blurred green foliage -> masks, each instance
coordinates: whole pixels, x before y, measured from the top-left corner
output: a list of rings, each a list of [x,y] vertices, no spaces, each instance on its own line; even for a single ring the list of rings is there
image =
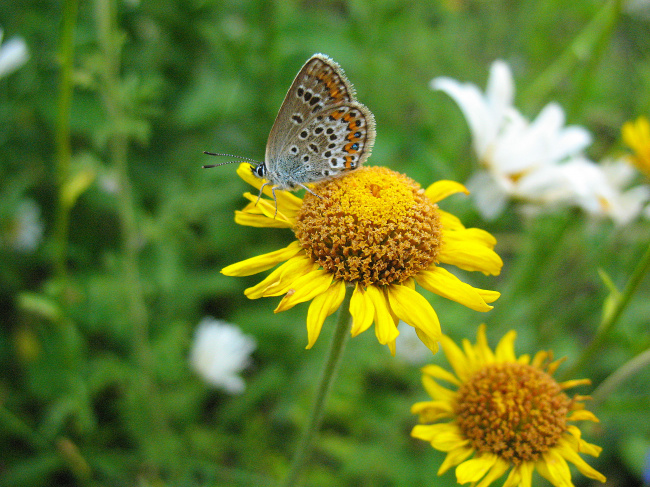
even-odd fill
[[[439,178],[465,181],[476,167],[465,122],[453,101],[427,87],[432,76],[446,75],[484,85],[490,63],[498,57],[511,63],[517,82],[519,107],[530,117],[552,99],[568,108],[569,123],[585,125],[594,134],[593,159],[620,150],[620,125],[650,110],[650,20],[623,11],[595,54],[555,85],[545,86],[542,100],[526,91],[606,5],[604,1],[429,0],[332,1],[100,0],[80,3],[67,19],[75,35],[71,44],[69,138],[66,125],[64,14],[74,3],[26,0],[0,3],[0,22],[7,36],[22,35],[30,47],[30,62],[0,81],[0,290],[0,486],[182,486],[271,485],[284,475],[303,426],[330,334],[329,319],[315,348],[306,352],[305,305],[275,315],[275,300],[248,301],[242,291],[261,278],[227,278],[218,272],[223,266],[285,245],[293,239],[290,231],[239,227],[232,213],[246,203],[240,194],[249,190],[230,166],[203,172],[204,150],[229,152],[262,159],[269,129],[296,71],[313,52],[325,52],[344,67],[362,102],[376,114],[378,138],[370,164],[389,166],[427,185]],[[442,204],[465,222],[496,234],[505,265],[499,278],[467,275],[462,278],[478,287],[503,292],[493,311],[483,315],[429,294],[445,332],[456,338],[474,338],[477,325],[485,320],[493,344],[509,329],[517,329],[519,354],[550,348],[571,363],[596,331],[608,289],[599,278],[599,268],[621,290],[648,243],[647,220],[619,228],[568,209],[525,221],[513,210],[491,224],[481,221],[469,199],[457,196]],[[456,485],[453,472],[436,477],[443,455],[408,435],[417,419],[408,412],[412,403],[425,399],[417,367],[389,354],[370,331],[350,341],[305,480],[307,484],[351,486]],[[605,447],[600,459],[589,461],[616,485],[639,485],[644,456],[650,448],[649,406],[650,373],[630,379],[595,411],[602,423],[584,432],[587,439]],[[236,323],[258,341],[244,394],[232,397],[211,388],[189,370],[187,357],[195,325],[207,314]],[[649,347],[650,285],[646,279],[599,356],[579,373],[597,384],[627,360]],[[25,200],[37,203],[44,232],[34,250],[7,244],[14,217]]]

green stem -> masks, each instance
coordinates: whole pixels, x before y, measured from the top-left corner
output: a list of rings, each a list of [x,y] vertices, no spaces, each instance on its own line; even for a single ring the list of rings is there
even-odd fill
[[[581,370],[584,365],[590,362],[596,353],[600,352],[605,341],[609,333],[618,322],[628,304],[635,293],[643,278],[650,269],[650,244],[644,255],[631,276],[622,294],[618,298],[612,311],[605,316],[603,321],[591,343],[586,347],[579,358],[573,366],[561,376],[565,378],[575,376],[577,372]]]
[[[593,67],[599,59],[607,44],[607,40],[612,33],[621,9],[622,0],[609,0],[556,60],[553,64],[549,66],[525,92],[522,98],[527,106],[539,106],[542,100],[546,99],[550,92],[558,88],[569,77],[574,75],[577,66]],[[581,89],[585,88],[591,76],[591,72],[583,69],[579,85]],[[573,99],[572,106],[578,102],[581,94],[578,89]]]
[[[63,189],[69,178],[71,162],[70,131],[70,117],[72,93],[72,82],[74,47],[74,34],[76,25],[78,8],[77,0],[65,0],[63,7],[62,27],[59,51],[61,73],[59,84],[56,132],[55,136],[56,156],[56,181],[58,196],[55,225],[55,240],[56,246],[55,271],[58,278],[62,281],[67,280],[67,256],[70,208],[63,195]]]
[[[627,362],[608,377],[596,388],[592,395],[593,401],[589,404],[595,408],[601,403],[618,387],[629,378],[650,365],[650,348]]]
[[[167,430],[166,418],[154,377],[154,361],[149,342],[149,314],[147,309],[138,260],[141,238],[136,215],[136,204],[133,190],[128,172],[128,136],[118,129],[125,118],[125,109],[120,90],[120,77],[122,42],[117,26],[117,15],[114,0],[95,0],[95,12],[99,45],[104,61],[100,91],[109,122],[114,131],[109,141],[109,150],[111,162],[116,172],[120,189],[118,205],[124,254],[123,265],[123,273],[126,302],[130,321],[133,326],[135,359],[138,366],[141,391],[151,414],[153,430],[160,435]]]
[[[313,439],[321,424],[324,412],[325,404],[337,372],[344,349],[350,334],[352,320],[349,308],[352,294],[351,290],[347,288],[345,298],[340,308],[338,321],[330,347],[328,356],[321,374],[309,420],[291,464],[289,471],[281,486],[291,487],[295,486],[311,451]]]

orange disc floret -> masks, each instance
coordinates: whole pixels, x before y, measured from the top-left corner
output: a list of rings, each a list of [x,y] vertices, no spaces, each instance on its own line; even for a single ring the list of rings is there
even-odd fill
[[[437,205],[429,200],[420,186],[408,177],[382,167],[364,167],[354,171],[354,177],[345,176],[320,183],[312,189],[319,197],[307,193],[296,220],[294,231],[299,242],[311,258],[336,278],[351,283],[360,283],[365,286],[401,283],[435,263],[442,243],[442,229]]]

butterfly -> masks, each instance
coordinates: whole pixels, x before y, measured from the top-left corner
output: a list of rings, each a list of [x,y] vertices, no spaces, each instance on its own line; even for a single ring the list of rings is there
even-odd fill
[[[252,174],[267,181],[261,185],[258,201],[265,187],[270,185],[277,213],[276,190],[296,190],[302,188],[318,197],[307,185],[343,175],[361,166],[371,154],[376,134],[374,117],[370,110],[356,100],[354,89],[339,65],[326,55],[314,54],[300,69],[285,97],[268,137],[264,161],[252,166]],[[202,166],[213,167],[239,161],[232,161],[227,163]],[[208,152],[204,153],[210,155],[229,155]],[[254,162],[250,159],[239,158]]]

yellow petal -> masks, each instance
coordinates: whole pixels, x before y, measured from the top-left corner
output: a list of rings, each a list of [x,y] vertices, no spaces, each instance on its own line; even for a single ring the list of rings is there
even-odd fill
[[[430,442],[433,447],[441,451],[451,451],[458,448],[461,448],[469,444],[469,440],[463,438],[457,426],[453,423],[442,423],[431,425],[416,425],[411,432],[411,436],[420,439]]]
[[[432,378],[426,375],[422,375],[422,382],[425,389],[429,396],[436,400],[443,401],[453,404],[456,398],[457,394],[456,392],[446,388],[441,385],[436,381]]]
[[[497,242],[495,237],[490,233],[484,230],[477,228],[468,228],[461,231],[457,231],[453,232],[456,237],[463,240],[467,241],[471,241],[475,243],[483,245],[493,250]]]
[[[260,212],[259,214],[235,210],[235,222],[240,225],[261,228],[293,228],[293,223],[285,219],[277,218],[278,219],[269,218]]]
[[[345,296],[346,289],[344,281],[335,281],[324,293],[315,297],[309,307],[307,318],[308,344],[306,348],[309,349],[314,345],[320,333],[323,324],[326,318],[338,309]]]
[[[505,481],[502,487],[518,487],[522,479],[520,471],[520,466],[515,466],[511,471]]]
[[[544,364],[549,358],[549,352],[544,350],[539,350],[535,355],[530,365],[536,368],[542,368]]]
[[[588,379],[576,379],[574,380],[565,381],[559,384],[561,385],[561,386],[563,390],[564,390],[576,387],[583,385],[590,385],[592,380]]]
[[[465,229],[465,228],[460,219],[454,215],[443,210],[439,209],[438,210],[441,224],[444,230],[461,230]]]
[[[534,470],[534,463],[529,461],[525,461],[513,468],[502,487],[532,487],[532,474]]]
[[[395,321],[392,316],[383,292],[380,288],[371,285],[366,289],[366,293],[372,302],[375,310],[375,314],[374,318],[375,324],[375,333],[380,344],[387,344],[395,339],[399,334]]]
[[[275,201],[262,198],[258,199],[258,195],[254,195],[248,192],[247,192],[242,195],[254,204],[257,210],[270,220],[280,220],[290,227],[294,227],[295,221],[296,213],[287,210],[281,206],[278,200],[277,213],[276,212],[276,205]],[[279,196],[279,192],[276,192],[276,196]]]
[[[509,463],[497,457],[496,463],[492,467],[484,478],[478,483],[477,487],[487,487],[492,484],[495,480],[499,479],[510,467]]]
[[[602,448],[596,445],[588,443],[581,438],[581,432],[579,428],[574,425],[567,425],[567,432],[570,434],[563,437],[571,446],[574,450],[580,453],[585,453],[595,457],[598,457],[602,451]]]
[[[567,420],[572,421],[582,421],[586,420],[595,422],[599,423],[599,419],[591,412],[587,410],[576,410],[571,413],[567,418]]]
[[[571,446],[564,440],[560,439],[556,448],[556,449],[563,458],[574,464],[579,471],[588,478],[594,479],[604,483],[606,479],[604,475],[597,471],[585,462]]]
[[[474,288],[475,291],[483,298],[486,303],[491,303],[495,301],[499,298],[501,294],[499,292],[490,290],[485,290],[478,288]]]
[[[435,354],[438,349],[438,341],[442,335],[438,318],[434,310],[426,299],[416,291],[401,285],[389,285],[387,289],[390,307],[399,319],[416,328],[416,332],[426,346]]]
[[[500,257],[491,249],[485,246],[471,241],[467,241],[454,235],[460,232],[446,232],[443,236],[443,245],[441,246],[438,258],[440,262],[456,266],[462,269],[470,271],[479,271],[485,274],[497,275],[500,273],[503,263]]]
[[[298,241],[294,241],[287,247],[276,251],[261,255],[230,265],[222,269],[221,273],[228,276],[246,276],[255,274],[271,268],[278,264],[291,258],[303,250]]]
[[[422,423],[433,423],[446,418],[452,418],[455,416],[452,405],[446,401],[424,401],[413,404],[411,408],[411,414],[419,414],[419,421]]]
[[[434,204],[453,194],[461,192],[467,195],[470,192],[463,185],[454,181],[446,180],[441,180],[434,183],[427,188],[425,192],[426,195]]]
[[[536,462],[536,468],[539,473],[556,487],[575,487],[571,481],[571,475],[569,467],[567,463],[555,449],[552,449],[542,454],[542,458]]]
[[[483,453],[481,456],[465,461],[456,468],[457,483],[464,484],[470,482],[477,482],[486,475],[486,474],[493,466],[496,462],[498,457],[494,454],[488,453]]]
[[[534,464],[531,462],[524,462],[519,466],[521,477],[520,487],[532,487],[532,475],[534,471]]]
[[[511,330],[502,337],[497,346],[495,350],[496,361],[500,363],[508,362],[513,363],[517,361],[514,349],[514,343],[517,335],[515,331]]]
[[[284,311],[289,309],[297,304],[310,300],[323,293],[329,288],[333,278],[333,274],[322,269],[313,271],[308,274],[297,279],[292,286],[293,292],[288,292],[283,298],[277,307],[274,311],[276,313]]]
[[[445,335],[442,335],[440,340],[442,348],[447,360],[454,370],[454,372],[459,379],[464,382],[468,380],[473,371],[468,365],[467,358],[463,352],[455,343],[451,338]]]
[[[474,449],[469,447],[461,447],[449,451],[447,454],[445,459],[439,469],[436,475],[443,475],[446,471],[462,462],[474,453]]]
[[[425,366],[421,369],[422,373],[429,375],[435,378],[444,380],[452,384],[459,386],[461,385],[461,381],[459,381],[457,377],[445,369],[437,365],[432,364]]]
[[[488,305],[475,288],[463,282],[447,270],[441,267],[434,266],[426,270],[420,271],[415,277],[418,283],[424,288],[443,297],[454,301],[476,311],[488,311],[494,307]]]
[[[250,299],[256,299],[263,297],[275,296],[285,294],[299,278],[316,270],[318,265],[314,263],[305,254],[301,254],[290,259],[272,272],[266,278],[256,285],[246,289],[243,293]]]
[[[371,326],[374,319],[375,310],[371,300],[367,294],[359,284],[356,284],[351,298],[350,307],[350,311],[353,321],[351,332],[352,336],[354,337],[366,330]]]
[[[487,340],[486,331],[486,324],[481,324],[478,329],[477,336],[477,343],[475,349],[482,363],[484,364],[495,363],[495,358],[494,354],[490,348]]]

